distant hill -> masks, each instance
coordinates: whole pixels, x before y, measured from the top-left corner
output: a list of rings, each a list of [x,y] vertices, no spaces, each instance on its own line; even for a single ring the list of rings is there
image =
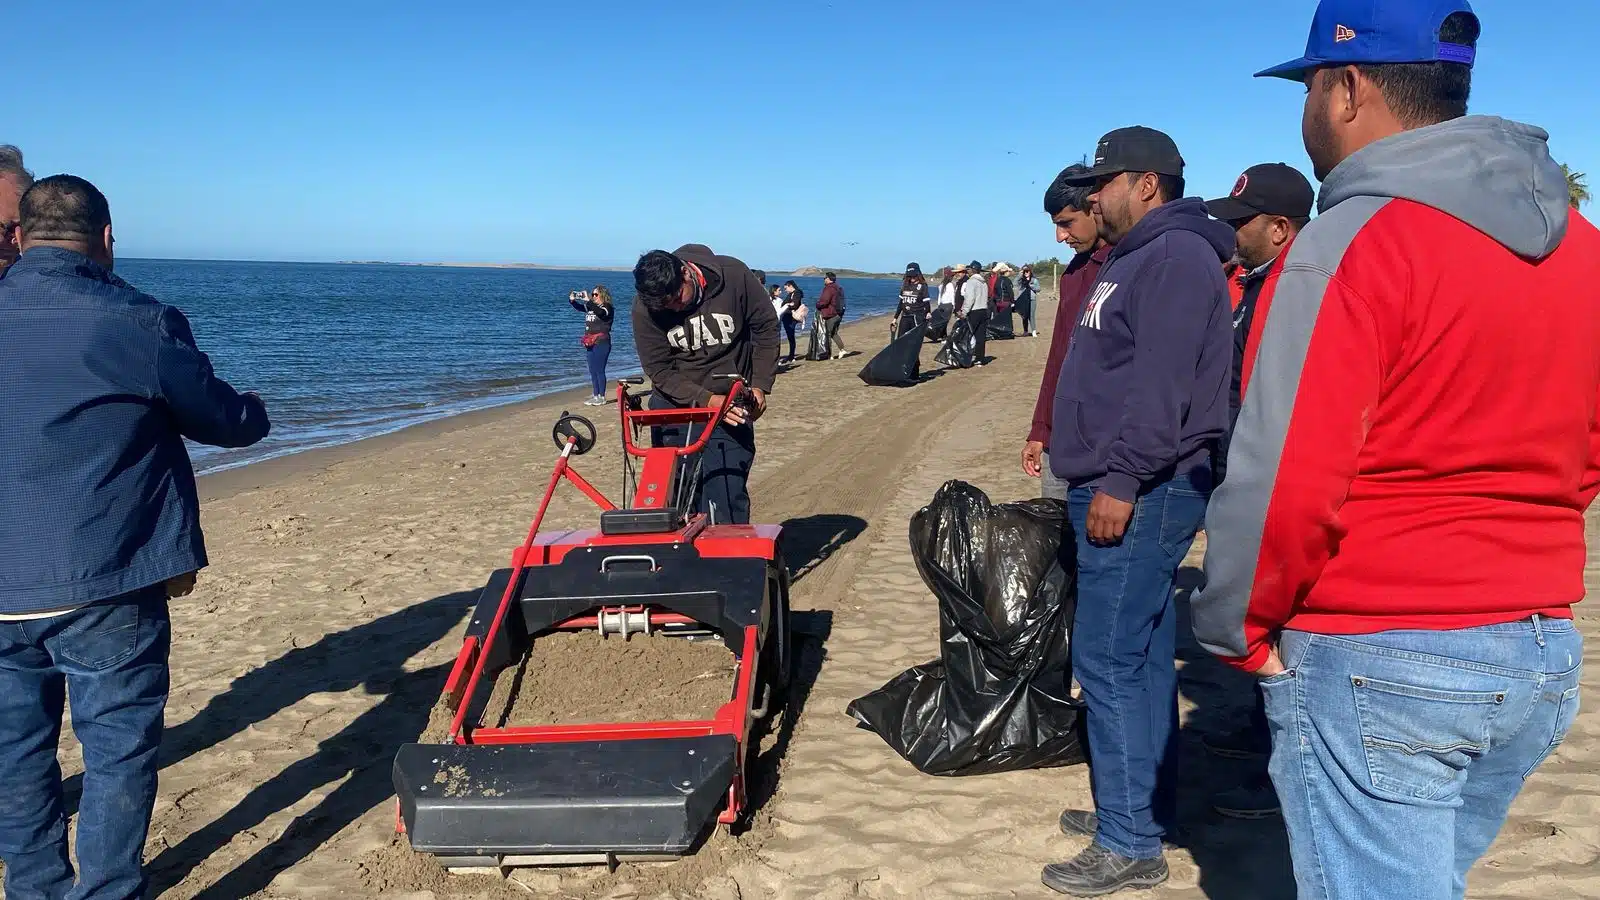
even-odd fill
[[[787,274],[798,277],[822,277],[828,272],[832,272],[842,278],[897,279],[902,277],[902,273],[876,273],[844,268],[824,268],[813,266],[809,266],[796,269]]]

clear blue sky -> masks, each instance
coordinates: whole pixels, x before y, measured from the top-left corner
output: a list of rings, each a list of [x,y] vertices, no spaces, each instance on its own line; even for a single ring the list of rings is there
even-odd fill
[[[1115,3],[827,2],[377,2],[373,0],[202,2],[9,0],[1,141],[20,144],[37,173],[72,172],[95,180],[110,196],[123,255],[300,260],[379,259],[621,264],[653,246],[699,241],[763,267],[823,264],[885,270],[915,258],[930,266],[973,257],[1020,260],[1057,251],[1039,200],[1050,179],[1112,127],[1143,123],[1172,133],[1189,163],[1190,192],[1216,196],[1253,162],[1285,160],[1309,172],[1297,128],[1303,88],[1249,77],[1254,70],[1300,55],[1314,7],[1312,0],[1124,0]],[[1484,30],[1472,109],[1527,120],[1550,130],[1555,155],[1600,182],[1600,118],[1595,115],[1597,0],[1478,0]]]

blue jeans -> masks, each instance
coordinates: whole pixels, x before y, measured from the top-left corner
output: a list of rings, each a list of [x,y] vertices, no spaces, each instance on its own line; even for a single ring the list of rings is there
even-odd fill
[[[1582,639],[1571,621],[1537,618],[1507,624],[1451,631],[1395,631],[1346,637],[1284,631],[1279,649],[1288,671],[1262,682],[1274,739],[1270,771],[1281,801],[1301,900],[1337,900],[1385,897],[1426,900],[1464,897],[1467,871],[1490,845],[1524,781],[1563,739],[1578,712]]]
[[[165,586],[159,585],[47,619],[0,623],[0,795],[0,857],[4,862],[7,900],[126,900],[143,896],[142,854],[157,790],[158,752],[169,685],[168,662],[170,631]],[[65,698],[70,691],[73,727],[83,750],[85,772],[77,826],[77,874],[69,860],[61,772],[56,758]]]
[[[786,315],[779,319],[788,343],[788,353],[785,361],[792,362],[796,355],[796,331],[798,324],[796,320],[790,316]]]
[[[591,347],[587,348],[587,366],[593,392],[597,396],[605,395],[607,386],[606,369],[611,349],[611,341],[608,339],[599,341]]]
[[[750,501],[748,479],[755,456],[755,431],[752,423],[738,426],[717,426],[699,456],[700,481],[694,486],[694,510],[707,515],[713,524],[750,524]],[[693,426],[677,425],[660,426],[654,429],[655,446],[686,446],[685,437],[691,442],[697,439],[705,426],[698,424]],[[681,463],[680,477],[692,477],[696,460],[692,458]],[[656,394],[652,401],[652,408],[667,408],[670,402]]]
[[[1160,857],[1162,838],[1174,820],[1177,749],[1177,681],[1175,667],[1177,624],[1173,585],[1175,575],[1201,524],[1212,487],[1208,464],[1189,470],[1138,497],[1123,540],[1111,547],[1096,546],[1088,542],[1085,522],[1095,491],[1084,486],[1070,489],[1068,499],[1071,521],[1077,535],[1078,595],[1071,645],[1074,671],[1086,703],[1091,785],[1099,818],[1098,844],[1128,858]]]

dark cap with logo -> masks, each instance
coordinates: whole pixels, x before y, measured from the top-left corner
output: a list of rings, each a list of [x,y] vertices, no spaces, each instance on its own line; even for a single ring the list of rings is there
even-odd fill
[[[923,274],[919,264],[915,262],[911,262],[906,267],[905,274],[910,275],[919,275]]]
[[[1183,177],[1184,162],[1173,139],[1164,133],[1144,126],[1132,126],[1111,131],[1102,137],[1097,146],[1092,168],[1066,180],[1072,186],[1090,185],[1105,176],[1131,172],[1150,172],[1162,175]]]
[[[1225,221],[1236,221],[1250,218],[1261,214],[1291,218],[1309,217],[1315,202],[1315,193],[1310,183],[1298,170],[1284,163],[1270,163],[1252,166],[1240,176],[1229,196],[1207,202],[1207,210],[1214,218]]]
[[[1322,0],[1315,14],[1304,56],[1257,73],[1257,77],[1279,77],[1303,82],[1306,72],[1328,66],[1446,62],[1472,66],[1475,61],[1475,47],[1441,41],[1439,35],[1445,20],[1454,13],[1464,13],[1476,19],[1468,0]]]

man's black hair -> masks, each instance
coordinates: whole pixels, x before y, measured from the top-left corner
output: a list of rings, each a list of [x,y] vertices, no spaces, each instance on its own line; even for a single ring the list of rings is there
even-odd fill
[[[766,274],[765,270],[755,269],[751,271],[757,278],[762,285],[766,285]]]
[[[825,280],[831,282],[837,282],[837,275],[832,272],[827,272],[824,276]]]
[[[1180,199],[1184,196],[1186,185],[1185,179],[1181,176],[1166,175],[1162,174],[1158,176],[1158,189],[1164,202],[1169,202]]]
[[[675,255],[663,250],[652,250],[641,256],[633,270],[635,284],[639,299],[649,310],[660,310],[678,294],[682,286],[682,262]]]
[[[23,232],[30,241],[93,242],[100,239],[106,227],[112,223],[107,199],[92,183],[76,176],[62,174],[48,177],[35,182],[22,196],[19,206],[19,218]]]
[[[1081,164],[1074,164],[1061,171],[1044,194],[1044,211],[1053,218],[1068,208],[1081,212],[1088,212],[1088,198],[1093,191],[1092,186],[1074,186],[1067,183],[1068,179],[1074,178],[1089,170],[1088,166]]]
[[[1361,65],[1355,67],[1378,87],[1390,109],[1408,127],[1422,127],[1467,116],[1471,87],[1472,67],[1460,63],[1437,61],[1424,63]],[[1481,31],[1477,18],[1472,13],[1456,12],[1447,17],[1440,27],[1439,38],[1441,42],[1476,47]]]

